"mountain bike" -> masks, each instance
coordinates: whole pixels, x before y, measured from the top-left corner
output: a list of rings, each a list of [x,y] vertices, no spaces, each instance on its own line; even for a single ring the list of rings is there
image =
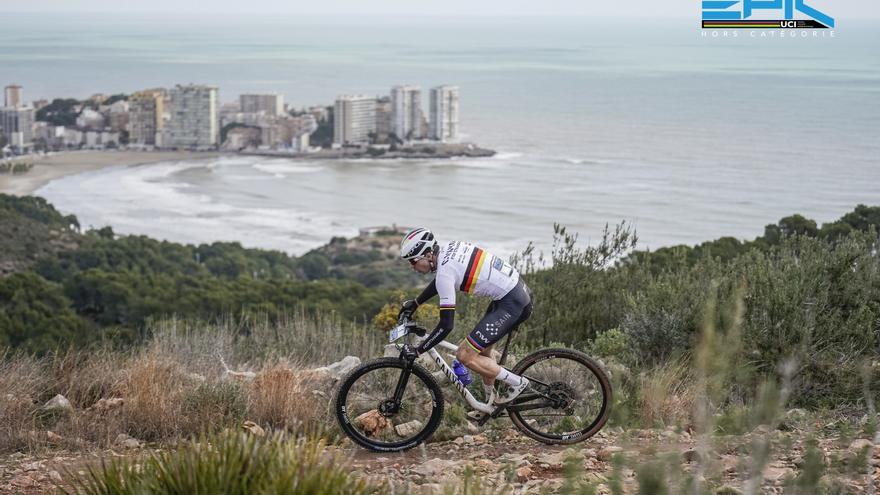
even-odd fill
[[[595,435],[607,422],[612,401],[612,388],[608,377],[595,360],[576,350],[561,348],[546,348],[533,352],[517,362],[512,371],[531,380],[530,386],[519,396],[507,404],[497,405],[479,401],[466,387],[437,350],[441,347],[454,353],[459,347],[443,340],[414,363],[399,357],[378,358],[364,363],[350,372],[341,382],[336,396],[335,413],[342,430],[355,443],[370,450],[384,452],[403,451],[414,447],[429,438],[440,424],[445,405],[443,394],[435,376],[443,377],[452,384],[472,410],[482,413],[475,423],[481,425],[492,419],[507,416],[518,430],[530,438],[548,444],[571,444],[581,442]],[[402,340],[415,347],[424,340],[428,331],[409,320],[402,320],[390,333],[390,343]],[[507,336],[499,364],[504,366],[514,329]],[[427,358],[440,369],[433,374],[417,361]]]

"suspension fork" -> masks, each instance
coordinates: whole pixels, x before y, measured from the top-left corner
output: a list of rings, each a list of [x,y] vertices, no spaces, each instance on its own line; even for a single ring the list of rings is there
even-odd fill
[[[407,383],[412,372],[413,362],[405,360],[405,365],[398,380],[393,397],[393,401],[396,407],[399,408]]]

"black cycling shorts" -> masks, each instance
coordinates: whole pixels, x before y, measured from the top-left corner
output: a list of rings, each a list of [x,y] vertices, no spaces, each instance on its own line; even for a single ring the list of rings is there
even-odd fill
[[[532,295],[530,290],[520,279],[515,287],[500,299],[492,302],[488,307],[485,315],[467,337],[467,341],[472,348],[479,352],[494,344],[507,334],[510,330],[528,319],[532,311]]]

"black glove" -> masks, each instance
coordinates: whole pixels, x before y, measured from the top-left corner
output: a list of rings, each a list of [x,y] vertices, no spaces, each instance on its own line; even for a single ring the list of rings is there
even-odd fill
[[[398,321],[402,321],[404,319],[410,319],[418,307],[418,303],[414,300],[407,300],[402,303],[402,306],[398,315]]]
[[[404,344],[401,349],[400,355],[399,357],[406,360],[410,362],[414,361],[419,355],[417,349],[412,347],[407,344]]]

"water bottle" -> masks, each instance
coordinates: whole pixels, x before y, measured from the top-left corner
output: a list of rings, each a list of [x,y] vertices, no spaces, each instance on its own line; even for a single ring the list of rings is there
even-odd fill
[[[453,360],[452,366],[455,373],[461,383],[466,386],[472,382],[472,378],[467,367],[466,367],[456,359],[457,360]]]

